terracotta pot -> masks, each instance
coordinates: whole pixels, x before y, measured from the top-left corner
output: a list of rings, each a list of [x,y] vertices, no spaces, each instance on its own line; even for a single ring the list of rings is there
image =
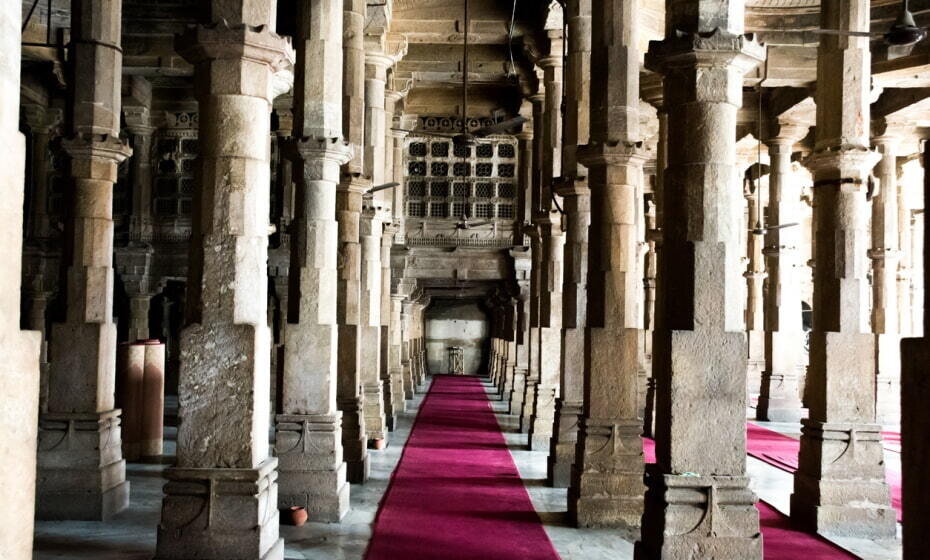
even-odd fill
[[[300,506],[292,506],[282,511],[282,522],[285,524],[300,527],[308,520],[308,513],[304,507]]]

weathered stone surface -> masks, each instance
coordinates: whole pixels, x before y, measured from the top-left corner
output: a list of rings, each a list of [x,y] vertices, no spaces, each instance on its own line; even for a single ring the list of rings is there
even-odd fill
[[[745,473],[746,336],[742,301],[739,240],[744,226],[736,166],[735,133],[743,75],[765,57],[761,46],[741,34],[743,1],[694,0],[670,5],[666,15],[667,28],[685,31],[660,42],[651,42],[646,65],[664,74],[664,106],[667,111],[669,130],[693,130],[689,143],[669,143],[663,195],[663,233],[656,301],[657,313],[653,360],[657,391],[656,440],[657,466],[649,471],[641,540],[635,546],[639,558],[677,557],[698,549],[713,557],[762,558],[759,519]],[[711,435],[705,429],[710,421],[716,427]]]

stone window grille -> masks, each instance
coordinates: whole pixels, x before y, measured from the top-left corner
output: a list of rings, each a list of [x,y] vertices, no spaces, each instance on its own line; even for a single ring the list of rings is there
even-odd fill
[[[513,220],[515,216],[517,154],[515,138],[499,136],[480,139],[476,146],[454,145],[450,139],[435,137],[411,137],[406,140],[405,159],[405,207],[407,217],[459,221],[463,218]]]

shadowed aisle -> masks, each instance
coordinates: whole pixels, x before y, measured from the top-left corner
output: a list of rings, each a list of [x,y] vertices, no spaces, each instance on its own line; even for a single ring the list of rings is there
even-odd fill
[[[403,455],[379,511],[367,556],[368,560],[383,560],[401,558],[456,560],[486,557],[498,560],[519,559],[558,559],[524,487],[479,377],[444,376],[434,376],[432,385],[418,415]]]

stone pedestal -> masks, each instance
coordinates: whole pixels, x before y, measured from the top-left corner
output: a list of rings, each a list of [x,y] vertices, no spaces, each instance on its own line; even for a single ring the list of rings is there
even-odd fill
[[[284,556],[284,541],[278,537],[277,459],[269,458],[254,468],[169,468],[164,472],[168,481],[164,488],[165,496],[162,506],[162,520],[158,527],[156,560],[215,558],[231,559],[282,560]]]
[[[111,410],[98,413],[44,413],[39,421],[38,460],[38,490],[36,500],[36,516],[41,519],[61,520],[68,519],[93,520],[107,520],[129,506],[129,483],[125,478],[125,463],[121,453],[120,410]]]

